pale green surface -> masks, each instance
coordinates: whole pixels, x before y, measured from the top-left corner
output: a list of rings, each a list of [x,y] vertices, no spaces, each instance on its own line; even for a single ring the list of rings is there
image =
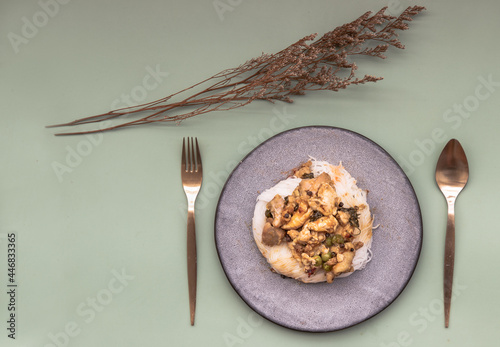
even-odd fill
[[[0,163],[0,293],[6,292],[6,233],[15,232],[18,237],[18,328],[16,341],[6,338],[7,294],[0,294],[0,346],[52,346],[50,335],[59,335],[60,345],[66,345],[61,333],[73,321],[77,329],[69,346],[424,346],[493,346],[500,339],[498,252],[497,210],[499,127],[499,1],[421,1],[429,10],[411,23],[411,29],[400,36],[407,50],[389,50],[387,60],[362,59],[359,72],[383,76],[383,81],[335,93],[318,93],[299,98],[294,105],[257,103],[238,110],[201,116],[177,126],[138,128],[105,134],[73,170],[58,178],[52,166],[66,163],[70,151],[85,149],[87,137],[53,137],[54,131],[43,126],[109,110],[114,100],[140,86],[149,66],[169,74],[146,97],[151,101],[181,89],[226,68],[233,67],[263,52],[275,52],[313,32],[324,33],[369,11],[388,5],[398,14],[409,1],[226,1],[232,9],[219,18],[211,1],[73,1],[59,7],[58,11],[16,54],[8,38],[9,33],[21,34],[24,16],[30,20],[42,9],[37,2],[2,1],[0,5]],[[421,203],[425,235],[420,262],[408,287],[388,309],[369,321],[339,333],[313,334],[290,331],[256,316],[231,287],[222,271],[214,244],[214,213],[222,185],[235,163],[260,142],[278,131],[306,125],[327,125],[343,127],[361,133],[383,146],[405,168]],[[471,177],[457,204],[457,237],[456,282],[450,329],[444,329],[442,309],[442,272],[446,206],[434,180],[434,167],[443,143],[431,140],[434,129],[443,129],[443,140],[459,138],[469,158]],[[189,325],[185,253],[185,199],[179,176],[180,148],[182,136],[198,136],[202,147],[205,173],[204,185],[198,204],[198,303],[195,328]],[[473,100],[481,76],[498,84],[468,117],[447,122],[443,116],[455,105]],[[114,271],[123,271],[134,278],[99,312],[86,306],[86,299],[104,295]],[[292,115],[284,122],[270,123],[277,113]],[[419,148],[421,142],[429,144],[424,155]]]

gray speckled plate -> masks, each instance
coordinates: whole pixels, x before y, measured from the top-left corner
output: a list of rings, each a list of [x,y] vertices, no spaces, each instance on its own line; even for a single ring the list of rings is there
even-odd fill
[[[325,332],[343,329],[367,320],[383,310],[393,302],[403,290],[411,278],[419,258],[423,235],[420,208],[412,186],[404,172],[386,151],[372,141],[356,133],[344,129],[320,126],[313,126],[293,129],[276,135],[255,148],[233,171],[222,190],[217,209],[215,221],[215,241],[220,261],[230,283],[245,302],[260,315],[284,327],[309,332]],[[368,202],[375,218],[374,225],[380,225],[373,233],[373,259],[363,270],[357,271],[349,277],[336,279],[334,283],[305,284],[279,275],[270,271],[270,267],[258,249],[253,239],[251,223],[257,196],[263,191],[285,178],[285,173],[308,159],[308,155],[335,164],[341,163],[357,180],[359,188],[369,190]]]

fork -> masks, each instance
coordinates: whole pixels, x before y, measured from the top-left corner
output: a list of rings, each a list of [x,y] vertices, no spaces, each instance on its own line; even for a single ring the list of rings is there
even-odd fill
[[[196,244],[195,221],[195,204],[196,198],[200,190],[202,182],[202,163],[197,138],[187,138],[183,138],[182,156],[181,165],[181,177],[182,183],[188,202],[187,231],[187,259],[188,281],[191,325],[194,325],[196,302],[197,274],[197,257]],[[187,150],[186,148],[187,141]]]

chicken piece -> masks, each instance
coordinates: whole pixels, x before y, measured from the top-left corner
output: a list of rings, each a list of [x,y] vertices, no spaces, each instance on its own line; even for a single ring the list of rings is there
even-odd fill
[[[325,233],[320,233],[315,237],[317,237],[317,241],[320,243],[326,240],[326,236]]]
[[[351,236],[354,235],[356,229],[355,228],[351,223],[349,223],[344,227],[346,232],[350,234]]]
[[[303,179],[299,184],[296,190],[298,189],[298,196],[304,199],[310,199],[311,197],[316,195],[320,187],[324,183],[330,183],[332,178],[326,173],[321,173],[318,177],[311,179]]]
[[[336,205],[342,200],[338,196],[334,188],[328,183],[322,183],[319,188],[317,194],[317,198],[313,198],[309,201],[309,205],[315,210],[319,211],[326,216],[331,215],[336,213]]]
[[[316,191],[323,183],[332,183],[332,181],[330,175],[325,172],[324,172],[319,175],[319,176],[315,178],[315,184],[314,186]]]
[[[293,241],[295,239],[299,236],[299,232],[296,230],[295,230],[291,229],[293,230],[288,230],[287,233]]]
[[[325,247],[321,242],[318,233],[314,232],[304,232],[298,239],[297,237],[297,241],[302,241],[307,240],[304,247],[303,252],[306,253],[311,256],[321,254],[321,250]],[[320,234],[323,235],[324,237],[324,234]]]
[[[292,242],[288,245],[292,252],[293,253],[301,255],[304,251],[304,245],[299,243],[293,242]]]
[[[336,264],[338,263],[337,258],[338,257],[333,257],[329,259],[325,264],[329,266],[333,266],[332,267]]]
[[[309,208],[307,202],[301,200],[298,206],[297,212],[296,210],[291,217],[289,222],[283,225],[282,226],[283,229],[287,230],[300,228],[310,217],[312,214],[313,210]]]
[[[279,245],[282,241],[285,235],[285,231],[280,228],[273,227],[268,221],[264,226],[262,234],[262,243],[263,243],[268,246],[274,246]]]
[[[285,205],[283,211],[283,213],[284,217],[287,213],[291,216],[295,210],[297,205],[299,204],[299,202],[295,196],[291,195],[289,195],[285,200]]]
[[[294,174],[296,177],[301,178],[305,175],[310,175],[311,173],[311,168],[310,168],[312,163],[313,162],[309,161],[300,166],[298,169]]]
[[[296,242],[306,244],[308,243],[312,236],[310,232],[307,228],[302,228],[302,229],[295,240]]]
[[[345,226],[342,226],[340,224],[335,233],[340,235],[345,239],[343,240],[348,240],[352,238],[353,237],[354,227],[353,227],[349,224]]]
[[[337,254],[341,253],[341,248],[338,246],[331,246],[330,248],[330,252],[335,253],[333,254]]]
[[[299,201],[292,195],[288,195],[284,200],[284,207],[282,213],[282,224],[285,224],[289,222],[293,214],[299,206]]]
[[[344,211],[340,210],[342,211],[338,211],[337,216],[337,218],[342,226],[346,226],[349,222],[351,216],[348,212]]]
[[[278,194],[266,205],[267,209],[269,209],[273,217],[273,219],[272,226],[276,227],[280,227],[283,223],[283,210],[285,205],[284,203],[284,199]]]
[[[335,276],[334,276],[333,272],[330,271],[326,273],[326,279],[327,283],[332,283],[334,279]]]
[[[352,251],[349,250],[354,248],[348,248],[349,244],[353,247],[350,243],[346,243],[346,247],[344,248],[348,250],[341,254],[337,254],[337,259],[338,263],[333,266],[332,270],[335,276],[337,276],[345,272],[349,272],[351,269],[353,259],[355,254],[354,250]]]
[[[316,262],[316,260],[312,257],[305,253],[302,253],[301,256],[301,261],[305,268],[311,268],[315,266]]]
[[[307,200],[308,199],[313,195],[312,191],[309,189],[312,189],[312,186],[314,179],[303,179],[299,184],[297,188],[295,189],[294,194],[296,197]]]
[[[306,253],[311,256],[313,256],[314,252],[313,251],[313,245],[309,243],[304,247],[304,253]]]
[[[328,247],[327,247],[323,244],[320,245],[318,250],[320,254],[326,254],[330,253],[330,251]]]
[[[338,225],[338,223],[337,219],[333,216],[328,216],[330,217],[322,217],[313,222],[310,222],[306,224],[307,228],[314,231],[318,232],[322,232],[333,233],[336,229]]]
[[[349,251],[354,252],[355,248],[354,244],[351,242],[346,242],[344,245],[344,249],[345,251]]]

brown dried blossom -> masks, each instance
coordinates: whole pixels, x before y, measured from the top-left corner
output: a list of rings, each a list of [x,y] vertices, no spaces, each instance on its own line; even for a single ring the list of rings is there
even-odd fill
[[[356,76],[357,65],[347,59],[352,56],[361,55],[385,58],[384,54],[390,46],[403,49],[403,44],[399,41],[397,31],[408,29],[408,22],[426,8],[418,6],[408,8],[397,17],[386,14],[386,6],[374,14],[367,12],[357,19],[334,29],[313,42],[317,35],[313,34],[305,37],[276,54],[265,54],[250,60],[235,68],[225,70],[196,84],[164,98],[137,106],[122,108],[98,115],[75,120],[68,123],[49,126],[49,127],[74,126],[111,120],[130,115],[147,115],[139,119],[124,121],[119,124],[95,130],[61,133],[55,135],[69,135],[99,132],[131,126],[162,122],[172,122],[179,123],[185,119],[209,112],[229,110],[244,106],[256,100],[293,102],[292,95],[305,95],[307,91],[324,90],[338,91],[350,85],[355,85],[378,81],[383,78],[369,75],[360,78]],[[194,93],[177,102],[170,101],[173,97],[177,97],[189,91]],[[198,92],[191,91],[205,85],[209,85]],[[375,43],[374,47],[367,47],[369,43]]]

